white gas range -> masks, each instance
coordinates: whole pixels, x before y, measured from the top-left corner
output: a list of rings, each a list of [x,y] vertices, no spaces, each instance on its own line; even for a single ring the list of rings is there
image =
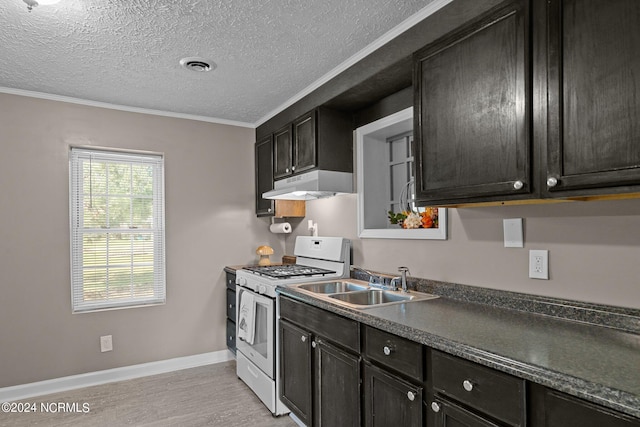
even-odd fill
[[[237,342],[237,374],[258,396],[275,416],[290,412],[278,397],[278,350],[277,298],[276,287],[307,282],[346,278],[350,275],[350,240],[339,237],[323,237],[297,236],[295,246],[296,264],[246,267],[236,272]]]

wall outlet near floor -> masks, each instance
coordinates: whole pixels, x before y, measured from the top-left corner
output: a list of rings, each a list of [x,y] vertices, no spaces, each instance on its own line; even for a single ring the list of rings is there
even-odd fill
[[[101,352],[106,352],[111,351],[113,350],[112,335],[107,335],[105,336],[101,336],[100,338],[100,342]]]
[[[548,250],[529,250],[529,278],[549,280],[548,261]]]

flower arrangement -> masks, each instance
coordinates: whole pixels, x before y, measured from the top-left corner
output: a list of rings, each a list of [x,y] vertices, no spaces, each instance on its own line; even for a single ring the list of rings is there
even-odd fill
[[[397,213],[390,211],[388,213],[388,217],[391,224],[397,224],[406,229],[429,228],[438,228],[438,207],[427,207],[423,212],[405,211]]]

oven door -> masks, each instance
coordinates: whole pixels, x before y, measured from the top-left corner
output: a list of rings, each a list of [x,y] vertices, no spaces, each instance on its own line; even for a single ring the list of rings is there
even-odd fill
[[[253,317],[253,324],[254,332],[253,343],[249,343],[243,339],[239,338],[240,313],[236,313],[236,323],[237,351],[242,352],[244,356],[252,362],[267,375],[274,380],[274,360],[275,338],[275,300],[271,298],[261,295],[241,286],[236,286],[236,309],[240,311],[242,296],[246,292],[252,294],[255,302],[255,309]]]

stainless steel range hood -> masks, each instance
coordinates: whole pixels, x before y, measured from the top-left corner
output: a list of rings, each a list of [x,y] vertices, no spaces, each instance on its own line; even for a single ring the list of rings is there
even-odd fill
[[[353,192],[353,177],[351,173],[322,170],[314,170],[309,172],[276,181],[275,181],[273,190],[263,193],[262,197],[266,199],[293,200],[310,200],[334,196],[338,194]]]

